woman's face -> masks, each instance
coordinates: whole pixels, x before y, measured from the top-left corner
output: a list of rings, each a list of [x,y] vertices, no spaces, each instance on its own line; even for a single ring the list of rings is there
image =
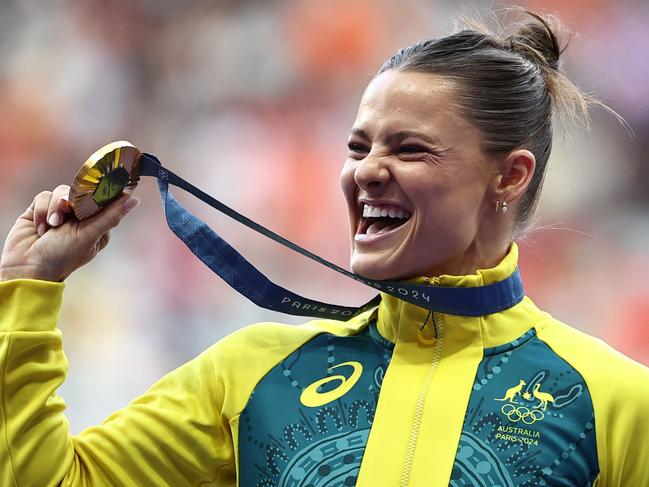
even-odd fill
[[[452,82],[440,76],[411,72],[386,71],[372,80],[364,93],[348,142],[349,152],[340,177],[342,190],[346,199],[351,233],[351,267],[355,273],[372,279],[403,279],[422,275],[461,274],[469,272],[465,267],[480,258],[481,241],[489,231],[484,223],[487,212],[494,213],[494,200],[490,187],[495,175],[495,165],[482,153],[480,132],[461,116],[454,102],[455,97]]]

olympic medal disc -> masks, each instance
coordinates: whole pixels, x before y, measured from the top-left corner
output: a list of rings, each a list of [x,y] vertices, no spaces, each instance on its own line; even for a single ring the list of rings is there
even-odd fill
[[[100,148],[85,162],[76,175],[70,189],[69,200],[76,216],[80,221],[92,216],[97,213],[104,207],[116,199],[124,192],[131,193],[135,188],[139,180],[141,168],[140,161],[141,152],[128,141],[117,141]]]

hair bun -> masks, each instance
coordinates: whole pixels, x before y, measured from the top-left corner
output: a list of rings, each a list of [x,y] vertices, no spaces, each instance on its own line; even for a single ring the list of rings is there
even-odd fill
[[[511,50],[520,54],[526,58],[542,67],[550,68],[553,70],[558,70],[560,66],[559,59],[562,52],[557,36],[556,31],[558,27],[554,25],[554,19],[549,16],[547,20],[539,15],[529,11],[523,10],[527,14],[535,19],[521,25],[517,31],[507,37],[506,40]]]

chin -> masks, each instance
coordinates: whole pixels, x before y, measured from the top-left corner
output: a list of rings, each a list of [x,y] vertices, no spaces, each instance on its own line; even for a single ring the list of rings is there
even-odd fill
[[[369,258],[365,256],[352,256],[351,263],[351,268],[352,272],[365,278],[376,280],[389,280],[394,281],[407,279],[406,278],[403,267],[397,265],[392,263],[386,263],[385,259]]]

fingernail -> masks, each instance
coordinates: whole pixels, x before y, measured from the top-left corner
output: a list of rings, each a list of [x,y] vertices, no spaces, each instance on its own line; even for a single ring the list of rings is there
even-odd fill
[[[45,223],[41,223],[38,227],[37,229],[37,233],[39,237],[43,235],[44,234],[46,230],[46,226]]]
[[[124,206],[125,210],[128,211],[132,210],[140,204],[140,199],[136,197],[130,197],[125,201]]]
[[[57,226],[58,225],[60,221],[60,217],[58,213],[57,212],[53,212],[55,213],[52,213],[48,220],[49,225],[53,227]]]

